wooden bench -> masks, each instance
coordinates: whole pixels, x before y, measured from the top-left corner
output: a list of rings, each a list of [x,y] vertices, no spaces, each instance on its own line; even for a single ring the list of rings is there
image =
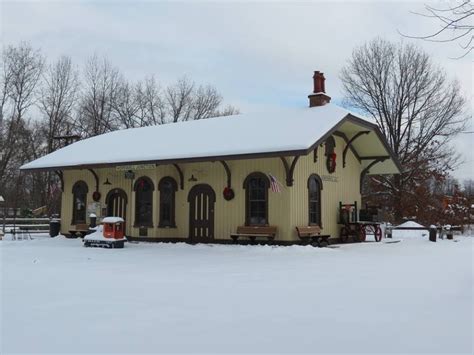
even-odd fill
[[[240,238],[248,238],[251,242],[255,242],[257,238],[265,238],[270,243],[274,241],[277,231],[277,226],[237,226],[237,232],[230,235],[232,239],[235,243]]]
[[[76,237],[78,236],[82,238],[89,233],[90,233],[89,226],[90,225],[84,224],[77,224],[74,226],[76,227],[69,230],[70,235],[75,238]]]
[[[321,235],[321,228],[317,225],[310,226],[296,226],[296,230],[299,238],[305,243],[312,243],[313,246],[324,247],[329,246],[329,241],[330,235]]]

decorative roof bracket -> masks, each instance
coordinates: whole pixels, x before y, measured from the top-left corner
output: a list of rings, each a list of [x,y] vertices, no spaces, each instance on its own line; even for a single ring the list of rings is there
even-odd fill
[[[227,187],[230,188],[231,188],[231,172],[229,167],[227,163],[223,160],[219,161],[223,166],[226,172],[227,178]]]
[[[332,135],[337,136],[343,139],[346,143],[346,146],[349,141],[349,140],[345,133],[344,133],[340,131],[336,131],[332,133],[334,134]],[[361,159],[359,155],[352,145],[348,145],[350,150],[351,150],[354,155],[359,162],[361,161]]]
[[[367,167],[362,170],[360,174],[360,192],[362,192],[362,188],[363,182],[364,177],[369,173],[371,168],[378,163],[382,162],[390,158],[387,156],[381,156],[379,157],[372,157],[375,159],[370,163],[369,163]]]
[[[346,165],[346,156],[348,151],[351,146],[352,148],[352,143],[358,138],[363,135],[368,134],[371,132],[369,131],[361,131],[357,133],[354,136],[348,140],[346,140],[346,145],[343,151],[343,169]]]
[[[176,169],[179,175],[180,181],[180,189],[183,190],[184,190],[184,176],[182,171],[178,164],[172,164]]]
[[[286,185],[289,186],[293,186],[293,180],[294,170],[297,162],[299,158],[299,156],[294,156],[293,161],[292,159],[291,166],[288,162],[285,157],[281,156],[280,159],[281,159],[285,169],[286,175]]]
[[[86,169],[89,171],[93,174],[96,184],[96,186],[95,191],[99,192],[99,179],[97,173],[92,169]]]

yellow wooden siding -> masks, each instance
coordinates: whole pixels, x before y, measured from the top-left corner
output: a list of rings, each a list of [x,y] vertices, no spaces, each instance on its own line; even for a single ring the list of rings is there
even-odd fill
[[[92,195],[95,189],[95,181],[93,176],[90,171],[86,170],[73,170],[69,171],[64,171],[64,192],[62,193],[61,216],[61,232],[66,235],[71,228],[72,217],[73,203],[73,197],[72,190],[73,186],[76,182],[82,180],[88,185],[87,204],[92,203]],[[90,218],[87,218],[88,223]]]
[[[337,223],[338,215],[339,201],[346,203],[352,203],[356,200],[360,207],[361,198],[359,188],[360,174],[361,168],[358,161],[351,151],[347,152],[346,163],[346,167],[343,169],[342,152],[345,146],[343,138],[335,137],[336,143],[335,151],[336,155],[336,170],[332,175],[327,171],[326,164],[326,158],[324,154],[324,146],[318,147],[317,162],[315,163],[313,157],[313,153],[300,157],[295,169],[293,192],[291,196],[291,221],[292,239],[297,238],[295,226],[304,225],[308,225],[309,221],[308,208],[308,195],[307,182],[310,175],[315,174],[319,175],[323,181],[323,189],[321,193],[321,207],[322,229],[324,234],[329,234],[333,237],[339,237],[339,227]],[[327,181],[324,177],[337,178],[337,182]]]
[[[235,193],[235,198],[229,202],[223,198],[222,194],[227,182],[227,176],[221,163],[214,162],[179,164],[184,174],[184,190],[180,189],[179,176],[176,169],[171,165],[158,166],[152,170],[135,171],[135,180],[142,176],[147,176],[153,181],[155,188],[153,199],[153,223],[154,227],[148,229],[148,237],[181,238],[188,238],[189,218],[189,204],[187,200],[190,189],[196,184],[209,184],[216,193],[214,234],[216,239],[228,239],[238,226],[245,224],[245,191],[243,187],[243,181],[252,172],[272,173],[284,186],[285,178],[283,165],[279,158],[232,161],[227,162],[232,173],[232,187]],[[108,169],[94,169],[99,177],[99,190],[101,194],[101,205],[105,208],[105,198],[108,192],[115,188],[121,188],[126,192],[128,200],[126,221],[127,225],[126,231],[128,235],[139,236],[139,229],[133,227],[135,204],[135,195],[132,191],[131,181],[123,178],[125,172]],[[176,228],[157,228],[159,221],[159,200],[158,183],[164,176],[172,176],[178,184],[178,190],[176,194]],[[65,191],[62,200],[62,232],[67,233],[71,229],[72,211],[72,187],[75,182],[82,179],[87,183],[89,188],[88,203],[92,202],[92,194],[95,189],[95,183],[92,173],[87,170],[71,170],[64,173]],[[274,193],[269,189],[269,202],[268,219],[270,224],[280,227],[277,239],[288,240],[290,215],[288,208],[291,190],[283,188],[281,193]],[[192,174],[197,178],[196,182],[188,181]],[[103,182],[108,178],[112,185],[103,185]]]
[[[323,181],[322,202],[323,233],[336,237],[338,233],[337,217],[339,201],[350,202],[356,201],[360,204],[359,182],[360,172],[360,164],[350,151],[348,155],[346,168],[342,168],[342,152],[345,141],[336,137],[337,168],[334,174],[328,174],[325,164],[324,148],[318,148],[318,163],[313,163],[313,153],[300,157],[295,168],[293,187],[286,186],[286,174],[280,158],[273,158],[227,161],[232,174],[232,187],[235,193],[235,198],[228,202],[221,196],[227,182],[227,178],[224,167],[218,162],[213,162],[178,164],[184,173],[184,190],[180,189],[179,174],[173,165],[159,165],[155,169],[135,171],[135,180],[142,176],[147,176],[152,180],[155,188],[153,195],[153,228],[148,228],[148,237],[179,238],[188,238],[189,218],[189,210],[188,195],[191,188],[198,184],[209,184],[216,194],[214,235],[216,239],[228,239],[238,226],[245,224],[245,191],[242,183],[251,172],[272,173],[281,184],[281,193],[268,192],[269,199],[268,218],[269,224],[278,227],[277,240],[296,240],[295,225],[308,225],[308,201],[307,178],[315,172],[324,180],[324,176],[336,177],[338,182]],[[135,211],[135,195],[131,181],[124,178],[124,171],[118,171],[114,168],[94,169],[99,177],[99,187],[101,208],[106,208],[105,199],[108,192],[116,188],[122,188],[127,195],[126,234],[139,237],[139,229],[133,226]],[[85,181],[89,189],[87,203],[92,203],[92,194],[95,189],[95,180],[91,172],[85,169],[83,170],[69,170],[64,172],[65,189],[62,198],[62,233],[67,233],[71,229],[72,211],[72,185],[79,180]],[[177,228],[158,228],[159,218],[159,199],[158,182],[165,176],[173,177],[177,182],[175,222]],[[198,181],[194,182],[188,181],[192,174]],[[102,185],[107,178],[112,185]]]

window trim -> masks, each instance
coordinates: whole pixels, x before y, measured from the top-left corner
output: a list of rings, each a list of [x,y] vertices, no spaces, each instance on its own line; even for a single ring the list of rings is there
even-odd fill
[[[135,204],[134,207],[134,223],[133,227],[137,228],[142,227],[146,227],[153,228],[153,210],[154,192],[155,188],[152,179],[147,176],[139,176],[141,177],[137,178],[135,182],[133,187]],[[138,222],[138,200],[137,196],[138,190],[138,184],[141,180],[145,180],[150,184],[151,188],[151,221],[149,221],[142,223]]]
[[[249,190],[248,186],[251,179],[256,178],[260,178],[264,180],[265,186],[265,212],[266,222],[264,225],[269,225],[269,196],[268,192],[270,185],[270,181],[267,175],[261,172],[251,172],[245,179],[243,183],[243,188],[245,191],[245,226],[253,226],[251,225],[259,226],[263,226],[260,224],[254,224],[250,223],[250,209]]]
[[[178,185],[175,179],[169,176],[164,176],[160,181],[158,185],[158,189],[160,193],[159,196],[159,221],[158,228],[176,228],[175,212],[176,210],[176,192],[178,189]],[[166,224],[163,220],[162,211],[162,192],[163,186],[165,182],[170,182],[172,186],[172,197],[171,201],[170,222]]]
[[[311,174],[308,178],[307,183],[308,215],[308,225],[317,225],[321,228],[323,227],[322,224],[322,195],[321,191],[323,190],[323,185],[322,180],[319,175],[315,174]],[[310,194],[310,183],[313,179],[316,181],[319,186],[319,190],[318,211],[318,215],[320,223],[315,223],[311,222],[311,212],[310,207],[311,203]]]
[[[87,222],[87,197],[89,190],[88,191],[88,186],[86,182],[82,180],[77,180],[79,181],[75,182],[72,188],[73,202],[73,207],[72,214],[71,225],[84,224],[88,223]],[[83,187],[85,192],[84,205],[85,205],[84,220],[77,220],[76,217],[77,212],[76,205],[75,201],[76,201],[76,190],[81,187]]]

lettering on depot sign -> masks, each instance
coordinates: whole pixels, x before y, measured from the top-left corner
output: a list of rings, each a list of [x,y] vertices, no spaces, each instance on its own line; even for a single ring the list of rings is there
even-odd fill
[[[322,175],[321,178],[322,181],[334,182],[338,182],[338,177],[334,176],[326,175]]]

